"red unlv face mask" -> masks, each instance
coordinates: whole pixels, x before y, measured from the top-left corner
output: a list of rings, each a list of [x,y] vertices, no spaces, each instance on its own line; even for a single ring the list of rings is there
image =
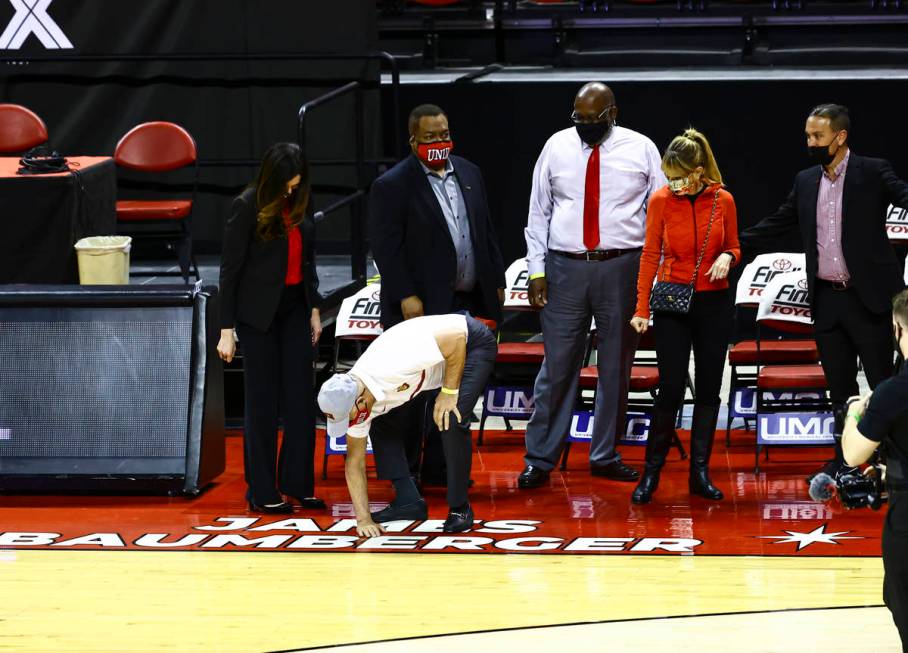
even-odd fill
[[[453,142],[450,140],[446,141],[439,141],[428,143],[417,143],[417,156],[427,167],[438,170],[446,166],[449,156],[453,149]]]
[[[370,409],[358,409],[357,413],[353,420],[349,421],[349,426],[353,426],[361,424],[365,422],[369,418],[371,411]]]

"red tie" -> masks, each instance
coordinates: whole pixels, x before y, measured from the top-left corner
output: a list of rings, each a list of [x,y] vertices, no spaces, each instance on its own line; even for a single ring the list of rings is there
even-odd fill
[[[600,240],[599,229],[599,205],[600,195],[599,172],[599,149],[597,144],[593,149],[588,161],[586,172],[583,217],[583,224],[584,244],[587,250],[594,250],[598,245]]]

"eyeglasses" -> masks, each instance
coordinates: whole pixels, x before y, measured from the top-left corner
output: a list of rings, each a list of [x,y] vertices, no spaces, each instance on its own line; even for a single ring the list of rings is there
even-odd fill
[[[601,122],[603,121],[607,114],[615,105],[608,105],[596,118],[592,119],[586,117],[578,116],[577,112],[576,110],[571,113],[571,120],[576,124],[587,124]]]

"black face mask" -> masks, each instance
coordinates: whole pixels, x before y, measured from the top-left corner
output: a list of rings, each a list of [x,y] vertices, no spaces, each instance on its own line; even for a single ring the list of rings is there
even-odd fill
[[[575,123],[575,127],[580,139],[592,147],[598,144],[604,139],[611,129],[612,125],[611,121],[607,120],[605,121],[590,123]]]
[[[834,143],[831,143],[824,146],[810,146],[807,148],[808,154],[815,162],[824,167],[829,165],[834,159],[838,151],[841,146],[837,146],[835,152],[831,153],[829,151],[829,147]],[[833,142],[835,142],[835,138],[834,136]]]

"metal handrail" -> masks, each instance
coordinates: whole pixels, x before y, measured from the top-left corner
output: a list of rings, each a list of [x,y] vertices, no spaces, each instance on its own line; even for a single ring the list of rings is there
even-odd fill
[[[298,111],[298,141],[301,149],[306,152],[306,131],[307,119],[313,110],[350,94],[354,94],[355,157],[353,162],[356,172],[355,191],[314,214],[316,224],[324,220],[327,215],[347,206],[351,206],[350,244],[351,264],[351,275],[355,284],[364,284],[366,273],[366,254],[364,226],[365,212],[364,203],[368,185],[365,166],[365,118],[363,94],[363,85],[355,80],[302,104]]]
[[[306,117],[310,111],[331,101],[361,88],[361,83],[354,81],[331,91],[303,104],[298,111],[298,141],[301,147],[305,150],[305,121]]]

